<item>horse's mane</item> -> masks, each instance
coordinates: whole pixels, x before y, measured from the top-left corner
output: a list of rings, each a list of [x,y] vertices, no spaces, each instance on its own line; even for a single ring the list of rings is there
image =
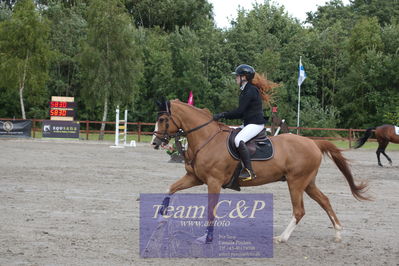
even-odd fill
[[[201,114],[205,115],[207,119],[211,119],[212,118],[212,114],[208,108],[203,108],[203,109],[195,107],[195,106],[187,104],[187,103],[182,102],[178,99],[170,100],[175,104],[182,105],[186,107],[190,108],[201,113]],[[231,128],[223,123],[222,123],[218,121],[217,122],[222,130],[231,130]]]
[[[210,118],[212,117],[212,113],[208,110],[210,109],[205,108],[201,109],[183,102],[182,102],[178,99],[174,99],[176,100],[171,100],[171,102],[181,105],[183,105],[192,109],[198,111],[203,114],[208,118]]]

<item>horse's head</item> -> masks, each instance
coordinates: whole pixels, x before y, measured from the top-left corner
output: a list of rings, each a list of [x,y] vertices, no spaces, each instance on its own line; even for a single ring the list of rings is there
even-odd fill
[[[158,109],[158,114],[154,134],[153,132],[154,137],[152,141],[152,145],[154,146],[154,149],[158,149],[160,145],[168,144],[170,138],[174,137],[177,132],[179,131],[179,127],[172,115],[171,110],[171,105],[169,101],[157,101]]]

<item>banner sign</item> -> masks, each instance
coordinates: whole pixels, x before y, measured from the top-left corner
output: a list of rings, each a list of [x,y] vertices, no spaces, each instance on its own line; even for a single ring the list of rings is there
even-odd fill
[[[271,258],[273,254],[273,194],[246,194],[242,193],[232,194],[220,194],[218,199],[214,200],[215,205],[213,209],[214,221],[208,220],[208,194],[179,194],[171,195],[167,208],[163,205],[165,194],[140,194],[140,256],[147,258],[196,258],[200,257],[215,258]],[[208,244],[203,241],[210,224],[213,224],[213,240]],[[163,206],[168,212],[162,212]]]
[[[31,137],[32,120],[0,120],[0,137]]]
[[[69,121],[44,120],[43,122],[42,133],[42,137],[45,138],[79,138],[80,126],[79,122]]]

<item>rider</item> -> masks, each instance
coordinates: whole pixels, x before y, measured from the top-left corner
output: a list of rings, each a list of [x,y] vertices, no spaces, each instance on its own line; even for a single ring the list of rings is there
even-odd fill
[[[264,124],[268,121],[263,117],[262,100],[269,104],[270,99],[270,94],[268,94],[276,85],[257,73],[253,67],[245,64],[240,64],[232,74],[235,75],[237,85],[239,85],[241,90],[239,98],[239,106],[235,110],[219,113],[214,115],[214,120],[218,120],[222,118],[233,119],[242,118],[244,123],[241,130],[235,138],[235,145],[238,149],[242,163],[244,167],[239,176],[241,180],[246,181],[252,180],[256,178],[251,162],[250,155],[245,143],[257,135],[264,129]]]

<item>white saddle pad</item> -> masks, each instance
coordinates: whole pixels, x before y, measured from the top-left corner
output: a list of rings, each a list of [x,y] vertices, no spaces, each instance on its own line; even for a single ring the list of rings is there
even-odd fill
[[[399,127],[397,126],[395,126],[395,131],[396,135],[399,135]]]

